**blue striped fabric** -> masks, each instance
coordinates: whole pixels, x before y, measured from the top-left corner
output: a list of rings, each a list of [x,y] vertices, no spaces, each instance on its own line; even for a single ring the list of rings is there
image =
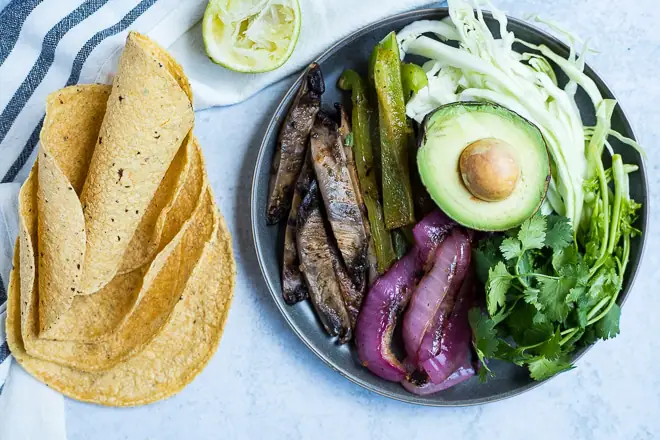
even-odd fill
[[[4,304],[7,300],[7,292],[3,282],[0,279],[0,304]],[[1,359],[0,362],[1,364]]]
[[[46,34],[39,57],[32,67],[30,72],[0,115],[0,142],[3,141],[14,121],[34,92],[46,75],[55,58],[55,50],[62,37],[72,28],[97,10],[106,3],[107,0],[87,0],[59,22]]]
[[[8,345],[6,341],[2,341],[4,342],[0,345],[0,364],[9,356],[10,352]]]
[[[158,0],[143,0],[117,23],[97,33],[89,40],[84,45],[78,53],[74,61],[72,71],[65,85],[72,85],[77,83],[83,66],[89,55],[96,46],[106,38],[124,30],[138,17]],[[5,175],[2,180],[2,183],[13,181],[18,173],[26,163],[37,144],[39,140],[39,136],[43,123],[43,117],[35,128],[24,148]],[[103,4],[108,0],[96,1],[89,1],[79,7],[76,11],[81,10],[80,17],[82,19],[88,15],[87,11],[94,12],[90,8],[97,3]],[[44,63],[44,67],[38,67],[39,61],[35,64],[37,71],[42,73],[41,78],[45,75],[44,68],[46,63],[50,62],[49,67],[52,62],[51,52],[54,52],[54,47],[50,48],[48,54],[43,57]],[[2,142],[3,136],[3,120],[4,112],[0,117],[0,142]],[[17,102],[21,107],[25,105],[26,100],[21,101],[18,97]],[[84,5],[89,5],[89,9],[82,9]],[[12,105],[10,101],[8,108]],[[38,57],[41,61],[42,56]]]
[[[16,118],[23,109],[27,102],[48,72],[54,61],[55,53],[58,44],[65,34],[75,26],[106,3],[108,0],[87,0],[81,5],[55,25],[46,35],[43,41],[41,53],[27,76],[0,115],[0,144],[3,141],[7,133],[13,124]]]
[[[14,181],[18,173],[22,167],[27,161],[30,155],[39,141],[39,137],[43,124],[44,118],[43,116],[35,127],[28,141],[23,149],[3,178],[1,183],[6,183]]]
[[[0,21],[3,25],[0,28],[0,65],[4,62],[8,55],[14,47],[23,23],[30,13],[42,0],[14,0],[4,8],[0,13]]]
[[[108,37],[124,30],[138,17],[148,9],[152,5],[157,1],[155,0],[143,0],[116,24],[97,33],[89,40],[85,44],[78,53],[75,59],[70,77],[67,81],[66,85],[72,85],[77,83],[84,63],[91,52],[101,41]]]

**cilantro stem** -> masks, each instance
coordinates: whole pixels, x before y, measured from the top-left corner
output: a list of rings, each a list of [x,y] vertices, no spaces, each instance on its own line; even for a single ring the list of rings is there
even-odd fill
[[[599,314],[594,318],[589,320],[587,324],[587,325],[591,325],[599,321],[604,317],[605,317],[610,310],[614,305],[618,296],[618,294],[614,295],[612,295],[609,299],[609,303],[605,309]],[[608,298],[604,298],[604,300],[608,300]]]
[[[578,328],[572,327],[572,328],[566,329],[560,332],[561,336],[563,336],[572,332]]]
[[[529,288],[530,286],[529,285],[523,277],[522,278],[519,269],[519,267],[522,255],[523,255],[524,251],[518,256],[515,267],[515,272],[518,277],[519,282],[522,284],[525,289]]]
[[[546,343],[546,341],[542,341],[537,343],[525,346],[519,346],[515,349],[518,351],[522,354],[526,353],[524,352],[531,349],[536,348]]]
[[[619,232],[621,220],[621,208],[623,200],[626,183],[625,180],[627,177],[623,168],[623,164],[621,156],[618,154],[612,155],[612,171],[614,182],[615,192],[613,200],[612,217],[610,224],[609,243],[607,253],[612,254],[619,237]]]
[[[623,264],[621,260],[618,256],[614,256],[614,259],[616,264],[620,274],[624,272],[624,269]]]
[[[610,301],[610,298],[603,298],[594,307],[587,315],[587,319],[590,320],[595,316],[602,307]],[[614,298],[616,298],[616,295],[613,295]],[[590,324],[589,320],[588,322],[588,326]]]
[[[626,268],[629,261],[630,251],[630,242],[631,236],[627,232],[623,237],[623,245],[622,260],[621,267],[622,265],[620,276],[621,282],[622,284],[623,277],[625,273]]]
[[[587,316],[588,320],[587,325],[594,324],[607,315],[616,302],[618,294],[622,287],[623,278],[629,258],[630,246],[630,234],[624,234],[623,239],[623,251],[622,260],[619,277],[619,291],[615,294],[608,298],[601,300],[594,309],[591,310]],[[598,309],[602,307],[603,302],[607,303],[607,307],[595,317],[594,316]]]
[[[637,165],[627,164],[623,164],[623,170],[626,174],[630,174],[639,170],[639,168]],[[612,182],[613,178],[611,169],[605,170],[606,180],[608,184]]]
[[[609,210],[609,190],[602,161],[598,155],[597,157],[594,161],[600,185],[600,197],[602,202],[601,206],[602,210],[602,217],[603,225],[601,229],[601,242],[599,256],[596,262],[590,272],[590,278],[604,262],[606,258],[609,239],[609,225],[608,225],[610,217]],[[589,152],[593,155],[599,154],[593,151]]]
[[[558,344],[563,345],[569,341],[579,330],[578,328],[572,328],[574,329],[570,329],[567,331],[562,331],[560,334],[565,337],[561,338],[563,339]],[[566,336],[564,336],[564,333],[566,333]]]
[[[521,274],[516,276],[519,277],[533,277],[550,279],[557,280],[558,280],[562,277],[552,276],[548,275],[539,273],[529,273],[525,274]]]
[[[613,295],[610,297],[604,298],[588,313],[587,318],[587,326],[595,323],[599,321],[607,315],[616,302],[617,295]],[[560,345],[563,345],[571,339],[579,330],[579,328],[573,327],[560,332],[561,336],[563,336],[562,340],[560,341]],[[603,310],[595,318],[594,315],[607,303],[607,307]]]

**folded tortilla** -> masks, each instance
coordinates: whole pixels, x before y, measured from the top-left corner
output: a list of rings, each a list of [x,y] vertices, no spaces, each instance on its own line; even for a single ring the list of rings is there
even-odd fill
[[[101,291],[106,295],[117,289],[109,284],[116,274],[126,274],[124,284],[136,275],[127,275],[148,263],[158,249],[167,215],[186,182],[188,164],[181,148],[182,143],[190,142],[193,118],[190,87],[181,67],[162,49],[141,34],[130,33],[112,86],[93,85],[68,87],[49,96],[45,121],[41,136],[37,199],[40,214],[38,229],[40,278],[39,333],[42,338],[89,340],[111,331],[119,321],[108,319],[94,329],[78,325],[75,332],[66,326],[65,314],[72,308],[74,298]],[[118,299],[124,305],[116,310],[118,319],[124,315],[133,298],[127,292]]]
[[[106,109],[106,103],[111,87],[99,85],[67,87],[48,96],[46,108],[47,113],[41,133],[38,170],[37,210],[42,214],[38,217],[39,245],[38,265],[40,269],[39,286],[42,294],[39,306],[40,330],[45,337],[58,335],[56,326],[62,313],[70,308],[74,297],[82,293],[82,278],[86,240],[85,222],[79,196],[83,186],[98,134]]]
[[[36,378],[66,395],[79,400],[106,405],[119,406],[129,406],[145,404],[173,395],[194,379],[206,364],[215,351],[223,331],[232,296],[235,274],[230,235],[223,220],[215,214],[213,222],[214,237],[204,246],[202,257],[187,281],[166,325],[138,354],[107,370],[98,372],[85,372],[33,357],[27,353],[21,334],[21,308],[19,304],[23,256],[19,258],[20,246],[15,257],[15,267],[10,277],[7,323],[8,342],[14,356],[23,367]],[[211,206],[211,212],[216,213],[215,206]]]
[[[61,311],[56,326],[52,328],[48,334],[41,333],[39,338],[66,341],[79,341],[87,344],[108,338],[114,333],[118,331],[118,327],[132,315],[142,292],[143,278],[149,267],[140,266],[132,271],[117,275],[113,280],[96,293],[89,295],[80,295],[73,298],[68,309]],[[157,251],[161,251],[166,244],[170,243],[181,228],[185,221],[189,219],[202,194],[203,188],[203,163],[200,150],[192,135],[184,144],[178,153],[171,167],[176,173],[176,185],[165,184],[167,175],[158,191],[167,189],[172,192],[170,202],[161,206],[161,211],[145,217],[155,217],[155,220],[142,222],[131,243],[134,254],[143,254],[151,260]],[[86,368],[97,369],[117,360],[106,353],[98,367],[91,366]],[[27,194],[22,194],[19,200],[22,207],[31,197]],[[154,235],[151,240],[141,240],[148,236],[156,226],[159,234]],[[27,180],[23,192],[30,191],[33,180]],[[129,349],[128,344],[123,343],[124,348]],[[81,357],[77,362],[84,362]],[[153,322],[159,322],[156,317]],[[41,277],[39,277],[41,290]]]
[[[94,293],[110,282],[121,267],[124,254],[176,153],[193,126],[192,92],[181,67],[162,49],[146,37],[134,32],[129,34],[107,102],[107,106],[80,199],[82,204],[87,236],[82,279],[82,294]],[[126,266],[123,271],[134,269]]]
[[[131,32],[113,86],[83,85],[68,87],[49,96],[38,158],[19,195],[19,232],[10,281],[7,332],[10,347],[20,364],[38,379],[72,397],[108,405],[136,405],[162,399],[178,391],[201,370],[217,347],[233,292],[235,272],[230,235],[220,217],[209,186],[201,148],[192,134],[190,91],[182,71],[165,52],[143,36]],[[138,104],[135,93],[146,90],[156,104]],[[157,122],[160,135],[156,138],[151,132]]]

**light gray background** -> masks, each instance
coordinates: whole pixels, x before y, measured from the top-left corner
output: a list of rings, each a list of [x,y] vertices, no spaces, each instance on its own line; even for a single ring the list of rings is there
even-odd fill
[[[406,439],[432,437],[462,439],[650,439],[660,437],[660,381],[657,364],[660,360],[660,279],[658,255],[660,240],[655,234],[658,221],[658,180],[660,125],[660,11],[655,0],[495,0],[498,7],[519,18],[538,13],[593,41],[593,46],[602,52],[587,59],[616,93],[648,155],[652,211],[645,262],[633,292],[624,309],[619,338],[599,344],[580,361],[577,369],[521,396],[505,401],[478,407],[450,409],[421,408],[389,400],[359,388],[325,366],[291,332],[271,300],[258,269],[250,230],[249,191],[257,150],[270,113],[291,82],[289,78],[240,105],[197,112],[195,132],[202,144],[219,207],[226,217],[233,236],[238,269],[235,298],[220,349],[200,376],[180,394],[164,402],[134,409],[110,409],[66,400],[69,439],[298,439],[351,438]]]

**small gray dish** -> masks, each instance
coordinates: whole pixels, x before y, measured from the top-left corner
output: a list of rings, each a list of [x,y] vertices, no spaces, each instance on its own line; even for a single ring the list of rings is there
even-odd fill
[[[541,384],[530,379],[527,370],[508,363],[494,361],[490,365],[496,375],[484,384],[473,378],[452,388],[430,396],[416,396],[405,391],[400,384],[386,381],[372,374],[360,364],[353,344],[340,345],[326,334],[308,301],[291,306],[285,304],[281,294],[281,264],[284,229],[283,224],[268,227],[265,220],[271,162],[276,146],[278,131],[304,75],[304,71],[282,99],[265,132],[256,163],[251,194],[251,218],[254,242],[260,267],[271,294],[283,316],[304,344],[330,367],[351,381],[369,390],[390,398],[411,403],[432,406],[459,406],[474,405],[497,401],[517,395]],[[323,106],[330,109],[335,102],[349,102],[349,97],[336,87],[336,81],[343,70],[350,68],[366,74],[369,56],[375,44],[392,31],[397,31],[415,20],[438,20],[448,16],[447,7],[414,11],[397,15],[372,24],[350,35],[332,46],[315,61],[321,65],[326,80],[326,91],[323,97]],[[632,149],[613,140],[614,149],[622,155],[625,162],[639,165],[640,170],[630,176],[630,190],[632,198],[643,203],[637,227],[643,231],[647,230],[648,209],[646,172],[640,155]],[[509,18],[509,28],[519,37],[534,44],[544,44],[560,55],[568,56],[569,48],[551,35],[517,19]],[[631,291],[643,255],[644,238],[633,239],[629,268],[618,301],[622,305]],[[612,126],[622,134],[634,139],[633,131],[622,109],[617,106],[612,119]],[[577,96],[578,104],[584,120],[591,125],[595,122],[595,116],[588,97],[580,91]],[[587,66],[584,72],[594,80],[604,97],[614,98],[612,92],[594,71]],[[490,14],[485,13],[485,18],[492,32],[497,33],[498,26]],[[574,359],[581,357],[589,348],[576,352]]]

